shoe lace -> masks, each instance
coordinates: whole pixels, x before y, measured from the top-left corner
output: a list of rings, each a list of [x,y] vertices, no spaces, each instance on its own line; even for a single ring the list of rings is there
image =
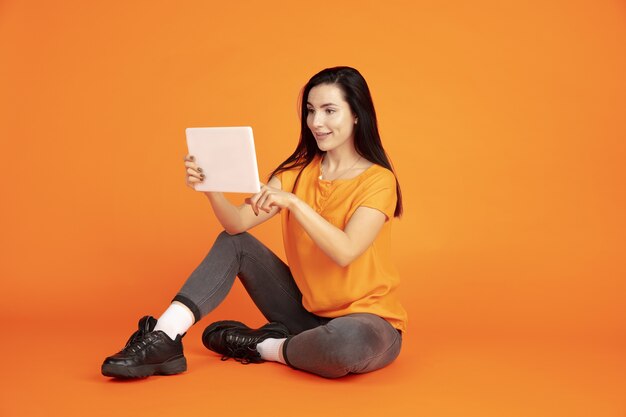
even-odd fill
[[[247,337],[239,335],[235,335],[227,334],[225,337],[227,342],[226,345],[226,354],[222,356],[221,360],[225,361],[232,358],[244,365],[251,363],[255,363],[260,361],[260,355],[256,349],[257,342],[256,338]]]
[[[144,338],[150,331],[154,326],[154,324],[151,324],[151,320],[157,322],[153,318],[146,316],[139,321],[139,328],[131,335],[127,341],[123,350],[140,340]]]
[[[129,340],[126,346],[121,351],[127,353],[135,353],[143,349],[152,342],[151,334],[146,334],[142,332],[142,337],[137,337],[133,338],[134,334]]]
[[[134,344],[145,337],[146,333],[143,329],[139,329],[133,333],[127,341],[125,345],[125,349],[131,345]]]

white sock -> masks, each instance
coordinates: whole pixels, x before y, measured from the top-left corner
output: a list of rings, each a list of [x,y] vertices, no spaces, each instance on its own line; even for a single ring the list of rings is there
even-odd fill
[[[256,349],[260,354],[262,359],[266,360],[271,361],[279,362],[286,365],[282,352],[283,343],[285,342],[286,338],[277,339],[273,338],[268,338],[262,342],[257,344]]]
[[[173,340],[179,335],[183,335],[193,324],[195,319],[193,313],[185,306],[174,301],[159,318],[154,330],[160,330],[164,332]]]

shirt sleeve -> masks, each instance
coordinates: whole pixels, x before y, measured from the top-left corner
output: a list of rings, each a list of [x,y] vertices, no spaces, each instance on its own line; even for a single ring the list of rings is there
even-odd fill
[[[293,192],[293,188],[295,179],[295,175],[298,173],[293,170],[285,170],[275,175],[281,182],[281,190],[289,192]]]
[[[386,214],[387,220],[393,218],[397,202],[396,179],[393,173],[388,170],[384,170],[368,179],[364,184],[363,191],[357,200],[356,207],[368,207],[376,209]]]

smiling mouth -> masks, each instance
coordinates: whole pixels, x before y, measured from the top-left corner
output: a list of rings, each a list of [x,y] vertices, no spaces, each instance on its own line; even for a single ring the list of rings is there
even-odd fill
[[[331,132],[320,133],[316,132],[315,135],[317,138],[322,139],[328,136]]]

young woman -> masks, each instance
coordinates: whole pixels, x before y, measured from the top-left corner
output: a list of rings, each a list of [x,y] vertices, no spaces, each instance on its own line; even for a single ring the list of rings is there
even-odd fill
[[[234,206],[220,192],[205,192],[219,221],[224,228],[206,257],[194,271],[158,321],[149,315],[141,319],[137,330],[120,352],[105,359],[102,368],[103,375],[127,378],[179,373],[187,370],[181,340],[189,328],[214,309],[227,295],[237,275],[262,313],[271,322],[256,330],[236,321],[219,321],[208,326],[201,337],[205,346],[227,358],[232,357],[244,363],[274,361],[329,378],[373,371],[391,363],[399,354],[407,316],[396,295],[399,278],[391,260],[390,221],[402,213],[400,188],[380,140],[374,106],[366,81],[357,70],[349,67],[337,67],[323,70],[311,78],[302,91],[300,140],[294,153],[274,170],[267,185],[240,206]],[[246,231],[281,212],[283,236],[289,266]],[[193,155],[186,155],[187,186],[203,181],[204,175],[194,162]]]

